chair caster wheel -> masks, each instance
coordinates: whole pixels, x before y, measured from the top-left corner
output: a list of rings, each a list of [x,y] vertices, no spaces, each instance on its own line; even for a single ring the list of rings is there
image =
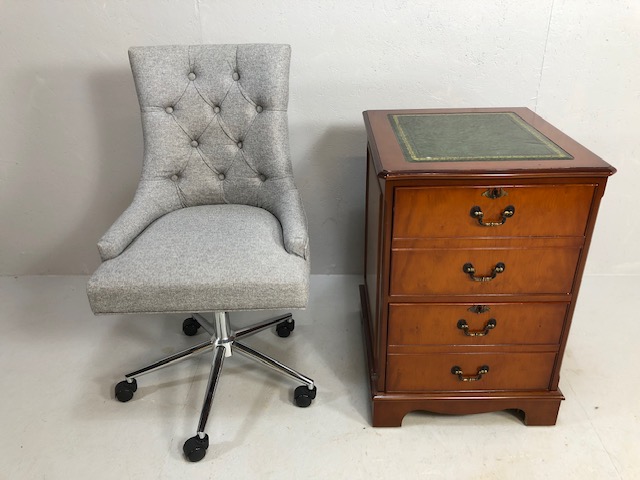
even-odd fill
[[[294,399],[297,406],[304,408],[309,406],[316,397],[317,389],[315,386],[311,391],[305,384],[296,388],[294,392]]]
[[[276,326],[276,332],[279,337],[284,338],[289,336],[295,327],[295,321],[292,317],[290,320],[284,321],[280,323]]]
[[[201,327],[199,323],[193,318],[189,317],[183,321],[182,328],[184,334],[188,336],[195,336],[198,332]]]
[[[204,438],[201,438],[197,435],[188,439],[183,446],[183,451],[188,460],[192,462],[197,462],[201,460],[206,454],[207,449],[209,445],[209,440],[208,435],[205,434]]]
[[[137,383],[135,379],[132,379],[131,382],[125,380],[118,383],[115,387],[115,395],[117,399],[121,402],[127,402],[133,398],[134,393],[137,389]]]

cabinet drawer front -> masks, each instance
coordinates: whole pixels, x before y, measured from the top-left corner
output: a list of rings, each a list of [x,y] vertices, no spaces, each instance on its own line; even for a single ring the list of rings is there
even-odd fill
[[[567,308],[566,303],[513,303],[508,304],[473,305],[469,304],[392,304],[389,309],[388,332],[388,345],[487,345],[510,344],[559,344]]]
[[[518,249],[446,250],[433,249],[417,250],[396,250],[392,251],[390,294],[395,295],[459,295],[506,294],[566,294],[571,292],[575,272],[580,252],[580,248],[520,248]],[[475,270],[475,278],[490,277],[498,264],[504,264],[504,271],[495,275],[495,278],[485,281],[475,281],[463,270],[466,264],[471,264]]]
[[[539,236],[580,236],[584,235],[595,187],[586,185],[510,186],[493,188],[481,187],[400,187],[395,190],[395,204],[393,234],[394,238],[484,237]],[[481,226],[477,217],[471,215],[471,209],[477,206],[482,213],[484,223],[500,223],[503,219],[502,214],[509,205],[515,209],[513,215],[507,218],[501,226]],[[494,190],[505,196],[493,199],[483,195]]]
[[[447,391],[526,390],[548,390],[556,356],[556,352],[544,352],[542,353],[468,353],[461,354],[389,355],[388,359],[386,388],[388,392]],[[469,379],[478,378],[474,381],[462,381],[457,374],[452,373],[453,367],[458,367],[462,377]],[[487,373],[479,374],[483,366],[489,367]]]

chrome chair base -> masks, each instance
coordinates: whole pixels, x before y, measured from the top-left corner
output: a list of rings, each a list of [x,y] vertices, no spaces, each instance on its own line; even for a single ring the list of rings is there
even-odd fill
[[[295,324],[291,314],[274,317],[249,327],[233,330],[230,325],[228,312],[214,312],[214,322],[212,323],[200,314],[194,313],[191,318],[197,322],[197,326],[188,318],[183,325],[183,329],[187,335],[194,335],[200,326],[211,336],[209,340],[163,358],[145,367],[125,375],[125,380],[117,384],[115,388],[116,398],[122,402],[129,402],[137,388],[136,379],[141,376],[175,364],[206,352],[214,351],[213,359],[196,435],[185,442],[183,449],[186,457],[191,461],[200,461],[206,453],[209,443],[205,430],[216,388],[218,384],[225,358],[237,353],[266,366],[303,384],[294,390],[294,402],[300,407],[308,407],[316,395],[317,390],[313,380],[276,360],[243,344],[239,340],[257,333],[276,324],[278,335],[282,337],[288,336]]]

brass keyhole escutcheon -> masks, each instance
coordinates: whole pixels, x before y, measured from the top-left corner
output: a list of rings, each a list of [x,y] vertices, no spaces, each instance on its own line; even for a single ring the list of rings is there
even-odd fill
[[[506,191],[502,188],[489,188],[484,193],[483,191],[482,196],[487,197],[485,198],[496,199],[501,198],[508,195]]]

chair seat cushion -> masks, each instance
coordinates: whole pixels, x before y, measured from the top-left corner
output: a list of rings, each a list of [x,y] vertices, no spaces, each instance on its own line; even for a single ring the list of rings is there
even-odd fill
[[[251,206],[222,204],[187,207],[168,213],[151,224],[118,256],[101,264],[89,281],[87,291],[92,310],[96,313],[137,313],[192,312],[293,308],[305,308],[308,298],[309,262],[285,251],[280,223],[272,214],[263,209]]]

